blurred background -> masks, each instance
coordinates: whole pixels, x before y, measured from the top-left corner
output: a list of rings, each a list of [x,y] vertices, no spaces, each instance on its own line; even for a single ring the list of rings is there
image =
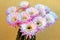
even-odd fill
[[[41,4],[47,5],[47,6],[51,8],[51,10],[55,12],[58,16],[58,19],[55,24],[48,28],[44,31],[43,32],[39,32],[35,35],[38,35],[36,36],[36,40],[60,40],[60,0],[27,0],[30,2],[31,6],[33,6],[40,3]],[[14,28],[11,27],[13,26],[8,25],[6,21],[6,16],[7,18],[6,12],[7,8],[13,6],[19,7],[18,6],[21,1],[24,1],[22,0],[0,0],[0,40],[16,40],[17,30],[18,32],[18,27]]]

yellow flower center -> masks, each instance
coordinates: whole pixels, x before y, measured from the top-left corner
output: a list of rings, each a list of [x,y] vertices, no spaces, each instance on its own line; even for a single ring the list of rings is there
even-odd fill
[[[12,20],[14,23],[17,19],[17,15],[15,15],[12,19]]]
[[[28,18],[28,16],[24,15],[22,19],[23,20],[27,20]]]
[[[33,27],[29,26],[28,25],[27,29],[31,29]]]
[[[32,26],[34,25],[28,25],[27,28],[28,31],[31,32],[33,28]]]

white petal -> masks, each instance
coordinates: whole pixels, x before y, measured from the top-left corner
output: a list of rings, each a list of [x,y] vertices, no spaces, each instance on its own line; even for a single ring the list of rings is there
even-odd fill
[[[58,16],[56,15],[57,14],[51,11],[49,14],[53,16],[56,21],[58,18]]]
[[[17,8],[16,10],[16,7],[12,6],[13,7],[9,7],[7,10],[7,14],[10,14],[16,12]]]

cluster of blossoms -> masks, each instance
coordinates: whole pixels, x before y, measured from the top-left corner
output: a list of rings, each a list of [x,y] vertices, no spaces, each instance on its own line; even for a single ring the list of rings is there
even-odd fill
[[[30,37],[36,34],[36,32],[41,31],[45,29],[53,24],[54,24],[57,19],[58,18],[56,14],[49,9],[51,8],[48,8],[48,7],[41,4],[38,4],[33,7],[31,7],[29,2],[28,1],[25,1],[21,2],[18,8],[17,8],[13,6],[8,8],[7,11],[7,22],[14,27],[15,27],[17,24],[19,28],[20,26],[21,31],[19,32],[22,32],[22,35],[26,35],[26,37],[32,38]]]

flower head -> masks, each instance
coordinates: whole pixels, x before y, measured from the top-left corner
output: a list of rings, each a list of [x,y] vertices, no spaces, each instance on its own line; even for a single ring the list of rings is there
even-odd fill
[[[21,12],[19,16],[21,17],[21,21],[24,22],[26,22],[31,19],[30,15],[25,12],[24,10],[23,12]]]
[[[49,26],[55,23],[55,20],[53,16],[49,14],[48,14],[44,17],[46,17],[47,26]]]
[[[46,23],[46,19],[41,17],[42,16],[37,16],[39,17],[34,18],[33,23],[37,26],[38,30],[40,30],[45,29]]]
[[[31,4],[27,1],[22,1],[19,6],[24,9],[28,8],[30,5]]]
[[[38,11],[39,9],[39,15],[43,17],[44,16],[46,15],[45,6],[41,4],[37,4],[36,6],[35,4],[35,7]]]
[[[20,14],[16,13],[12,13],[11,15],[10,13],[7,17],[7,22],[12,25],[15,26],[16,26],[16,24],[20,18],[17,16]]]
[[[32,22],[30,22],[26,24],[22,24],[21,27],[21,31],[23,34],[21,35],[26,35],[28,38],[28,35],[30,39],[31,37],[32,36],[36,34],[36,27],[34,23]]]
[[[28,8],[27,7],[26,12],[31,16],[35,16],[40,12],[38,10],[32,7]]]
[[[9,7],[7,10],[7,14],[15,13],[17,9],[16,7],[12,6],[13,7]]]

